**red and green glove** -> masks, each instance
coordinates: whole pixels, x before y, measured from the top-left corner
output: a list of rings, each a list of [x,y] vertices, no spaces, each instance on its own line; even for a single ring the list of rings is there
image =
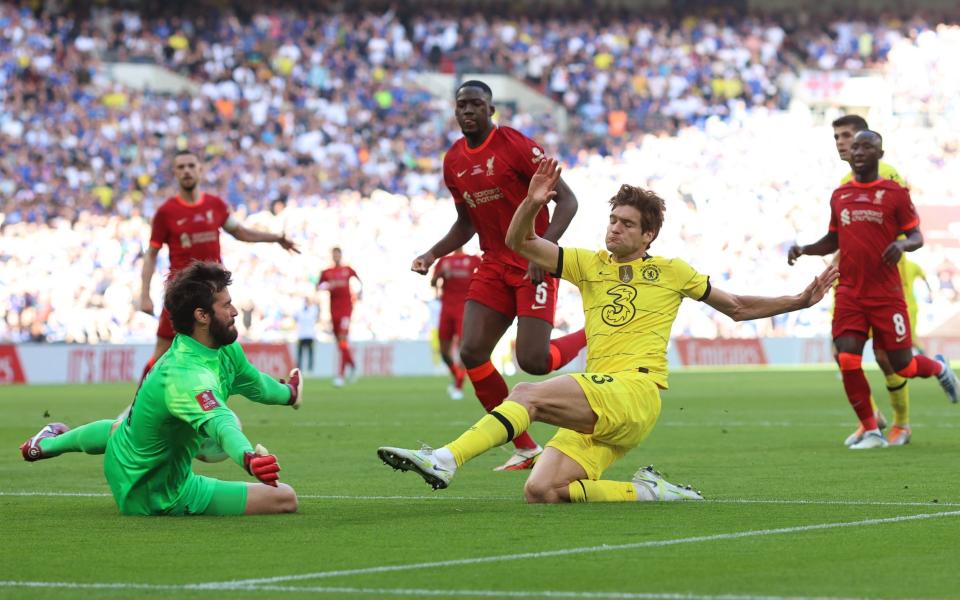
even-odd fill
[[[277,462],[276,456],[269,454],[263,446],[258,444],[254,452],[244,452],[244,467],[247,472],[263,483],[277,488],[279,477],[280,466]]]

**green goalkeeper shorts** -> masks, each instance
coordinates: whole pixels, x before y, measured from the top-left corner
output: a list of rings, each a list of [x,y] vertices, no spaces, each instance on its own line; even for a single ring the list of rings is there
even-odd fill
[[[244,515],[247,497],[247,482],[224,481],[193,474],[186,483],[184,491],[166,514],[179,516],[186,515],[198,515],[221,516]]]

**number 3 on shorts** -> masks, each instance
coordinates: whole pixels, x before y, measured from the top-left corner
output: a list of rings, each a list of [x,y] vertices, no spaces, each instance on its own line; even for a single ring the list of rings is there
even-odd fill
[[[894,313],[892,317],[895,333],[899,336],[905,335],[907,331],[904,316],[900,313]]]
[[[540,306],[545,305],[548,295],[547,282],[545,281],[537,285],[534,298],[534,306]]]

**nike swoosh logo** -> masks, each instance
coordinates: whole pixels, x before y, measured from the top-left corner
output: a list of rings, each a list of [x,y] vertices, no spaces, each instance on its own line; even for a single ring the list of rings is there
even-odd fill
[[[463,176],[469,169],[465,170],[464,170],[457,173],[457,176],[458,178]]]
[[[902,335],[904,336],[897,336],[895,340],[897,344],[905,340],[906,339],[906,335]]]
[[[531,308],[531,310],[539,310],[544,309],[547,307],[543,306],[532,305]]]
[[[183,225],[188,219],[187,218],[177,219],[176,223],[179,227],[179,225]]]

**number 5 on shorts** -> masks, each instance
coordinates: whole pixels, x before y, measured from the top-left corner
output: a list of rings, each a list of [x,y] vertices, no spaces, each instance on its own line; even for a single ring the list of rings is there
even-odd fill
[[[547,282],[545,281],[537,285],[534,298],[534,306],[542,306],[546,303],[548,295]]]

